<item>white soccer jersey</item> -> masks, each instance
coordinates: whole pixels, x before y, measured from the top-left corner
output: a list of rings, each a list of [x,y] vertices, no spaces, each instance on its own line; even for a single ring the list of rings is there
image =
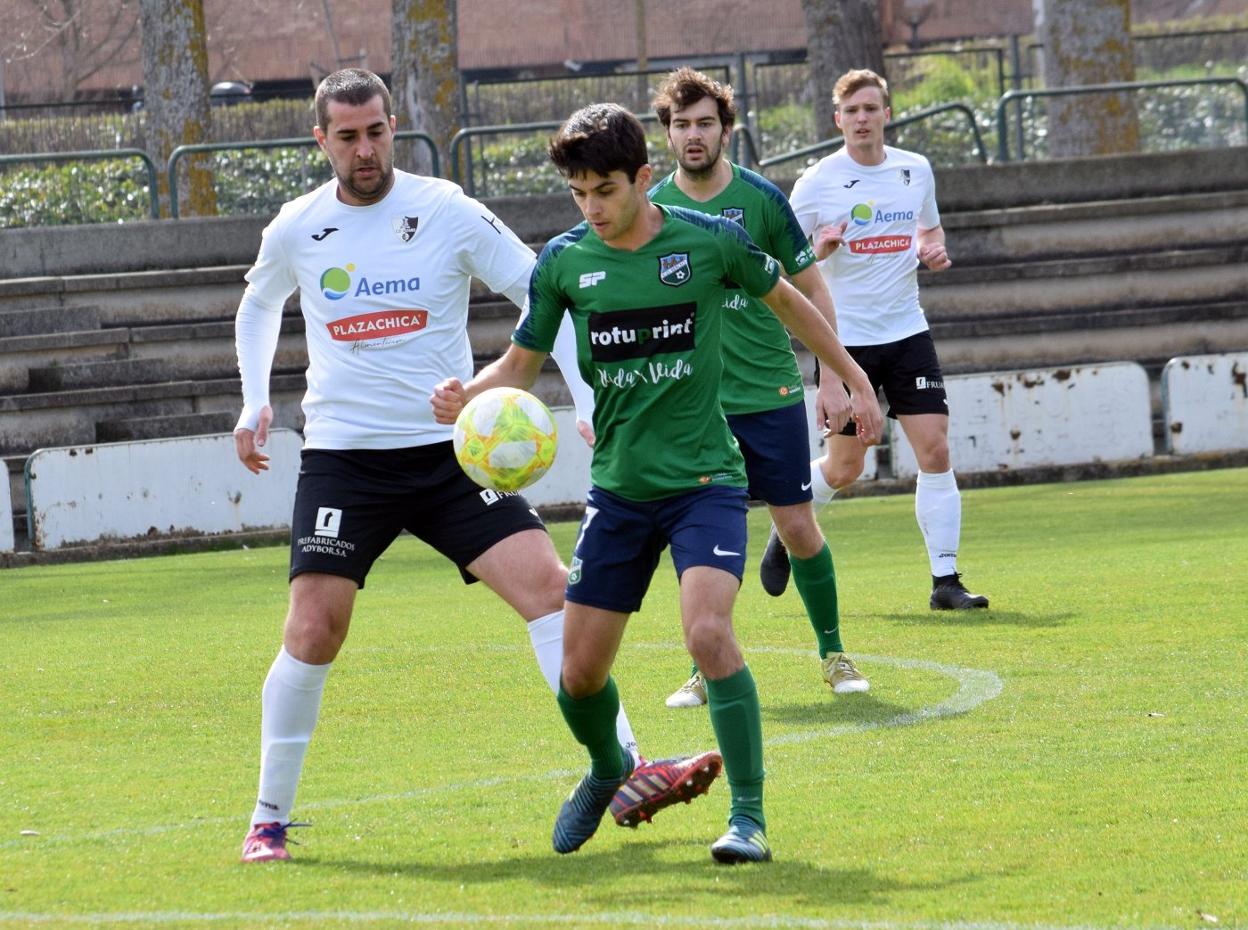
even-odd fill
[[[338,200],[336,179],[285,205],[267,228],[239,310],[238,342],[245,408],[239,425],[254,429],[258,409],[268,402],[268,380],[283,303],[295,287],[299,287],[309,358],[305,398],[305,447],[325,449],[384,449],[423,445],[450,439],[453,427],[435,422],[429,400],[436,383],[453,376],[466,382],[474,373],[467,328],[470,277],[478,277],[495,292],[524,293],[535,256],[501,221],[452,182],[395,171],[395,186],[378,204],[354,207]]]
[[[887,146],[881,165],[861,166],[843,148],[807,169],[794,185],[789,202],[808,237],[821,227],[846,222],[845,243],[819,266],[835,302],[839,339],[847,346],[877,345],[896,341],[929,329],[918,296],[916,230],[934,228],[940,224],[930,163],[922,155]]]

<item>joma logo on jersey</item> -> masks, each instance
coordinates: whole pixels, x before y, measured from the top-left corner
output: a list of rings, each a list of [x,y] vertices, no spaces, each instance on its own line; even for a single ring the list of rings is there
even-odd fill
[[[590,314],[587,326],[592,358],[596,362],[612,362],[626,359],[647,357],[667,353],[691,351],[695,345],[696,303],[690,303],[662,307],[608,312],[595,312]]]
[[[358,282],[352,285],[352,274],[357,268],[352,262],[342,267],[331,267],[322,273],[319,283],[323,296],[330,300],[338,300],[350,293],[355,297],[380,296],[405,293],[420,290],[420,280],[418,276],[371,281],[365,276],[361,275]]]
[[[675,253],[659,257],[659,278],[664,284],[675,287],[682,285],[691,279],[691,267],[688,253]]]
[[[582,289],[593,287],[606,278],[606,271],[595,271],[581,274],[579,278],[579,287]]]

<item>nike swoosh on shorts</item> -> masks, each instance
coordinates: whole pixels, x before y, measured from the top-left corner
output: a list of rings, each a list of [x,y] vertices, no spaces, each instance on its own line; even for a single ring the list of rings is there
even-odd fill
[[[739,552],[723,550],[716,544],[715,544],[712,551],[714,555],[723,557],[726,556],[740,556]]]

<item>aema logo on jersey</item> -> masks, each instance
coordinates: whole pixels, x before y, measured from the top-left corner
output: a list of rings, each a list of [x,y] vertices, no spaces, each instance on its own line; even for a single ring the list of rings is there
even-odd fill
[[[351,286],[350,272],[355,271],[355,265],[348,263],[345,268],[333,267],[325,270],[320,277],[319,285],[323,295],[330,300],[338,300],[345,297]]]
[[[659,354],[691,351],[695,345],[696,302],[661,307],[590,313],[587,327],[592,359],[596,362],[613,362],[629,359],[651,357]]]
[[[664,284],[675,287],[687,283],[691,278],[691,267],[688,253],[675,253],[659,257],[659,278]]]
[[[725,218],[742,226],[745,226],[745,212],[744,208],[736,207],[726,207],[721,210],[721,215]]]
[[[891,235],[862,237],[848,240],[850,252],[854,254],[874,254],[906,252],[911,248],[912,238],[909,232]],[[885,211],[876,209],[874,201],[856,204],[850,211],[851,218],[855,225],[861,227],[876,223],[910,222],[914,221],[914,212],[909,210],[893,211]]]
[[[353,263],[348,263],[344,266],[327,268],[320,276],[319,283],[323,296],[330,300],[339,300],[349,294],[354,297],[386,296],[420,291],[420,276],[414,276],[403,278],[371,279],[364,275],[360,275],[357,281],[352,278],[357,266]]]

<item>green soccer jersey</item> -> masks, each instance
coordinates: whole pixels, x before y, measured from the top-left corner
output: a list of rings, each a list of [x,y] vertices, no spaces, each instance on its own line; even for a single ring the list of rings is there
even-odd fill
[[[738,287],[756,297],[771,292],[780,274],[776,261],[759,250],[737,224],[678,208],[663,207],[664,223],[658,235],[639,249],[628,251],[609,247],[584,223],[549,242],[537,260],[530,285],[530,308],[511,337],[522,348],[549,352],[565,310],[575,325],[580,372],[594,391],[596,440],[591,467],[592,484],[629,500],[648,501],[683,493],[711,484],[745,487],[744,463],[736,441],[729,430],[718,398],[723,364],[720,347],[725,287]]]
[[[788,406],[803,401],[802,380],[787,329],[763,303],[738,288],[725,293],[722,344],[725,363],[720,395],[726,414],[754,413]],[[720,194],[707,201],[694,201],[676,185],[673,174],[660,181],[649,193],[655,203],[677,206],[728,219],[742,225],[759,249],[776,258],[790,276],[815,263],[814,253],[784,195],[774,184],[757,174],[733,164],[733,178]]]

